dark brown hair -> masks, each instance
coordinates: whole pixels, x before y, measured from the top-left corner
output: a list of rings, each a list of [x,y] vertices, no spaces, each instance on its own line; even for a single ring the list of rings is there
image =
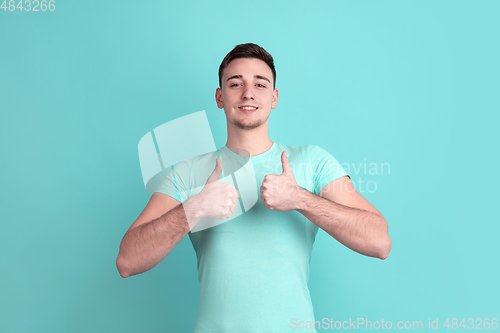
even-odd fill
[[[219,68],[219,87],[222,88],[222,80],[223,72],[230,62],[236,59],[241,58],[256,58],[261,60],[265,62],[270,68],[272,72],[273,76],[273,89],[275,88],[276,82],[276,70],[275,70],[273,57],[263,48],[258,45],[251,43],[244,44],[239,44],[225,56]]]

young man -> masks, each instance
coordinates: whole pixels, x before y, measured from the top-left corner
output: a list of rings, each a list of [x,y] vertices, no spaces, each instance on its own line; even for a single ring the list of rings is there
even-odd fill
[[[223,108],[227,119],[228,139],[226,145],[217,151],[176,164],[123,238],[117,260],[117,267],[122,277],[126,277],[147,271],[159,263],[185,235],[189,236],[197,255],[200,287],[200,299],[196,324],[194,332],[278,332],[293,330],[298,322],[314,322],[313,308],[307,285],[311,252],[315,237],[320,228],[349,248],[364,255],[384,259],[388,256],[391,246],[387,223],[381,213],[354,189],[349,176],[334,157],[320,147],[312,145],[294,147],[272,142],[268,136],[269,114],[277,105],[279,91],[275,88],[276,74],[272,56],[258,45],[249,43],[236,46],[222,61],[219,71],[219,85],[215,96],[218,108]],[[236,186],[218,181],[226,166],[244,155],[244,151],[252,163],[259,192],[259,200],[252,208],[233,219],[221,224],[195,232],[190,232],[202,218],[225,219],[235,212],[241,198]],[[192,175],[203,164],[211,168],[200,177],[207,182],[198,194],[188,195],[192,182]]]

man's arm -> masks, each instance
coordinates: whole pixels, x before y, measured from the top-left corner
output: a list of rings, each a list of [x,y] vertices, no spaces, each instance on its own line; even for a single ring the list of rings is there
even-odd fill
[[[189,199],[183,204],[170,196],[158,193],[153,195],[143,211],[124,236],[120,245],[120,249],[116,262],[117,269],[122,277],[126,277],[142,273],[154,267],[166,257],[171,251],[190,230],[190,224],[198,222],[201,217],[197,216],[196,211],[191,209],[188,203]]]
[[[334,180],[322,188],[318,196],[297,185],[285,151],[283,151],[281,156],[283,171],[281,175],[268,174],[264,178],[260,188],[261,198],[266,208],[282,211],[296,210],[340,242],[351,249],[362,254],[383,259],[387,258],[392,245],[388,232],[388,227],[384,217],[363,197],[356,190],[347,176]]]
[[[167,195],[159,193],[153,194],[146,207],[124,236],[120,245],[120,250],[116,262],[117,269],[122,277],[126,277],[144,272],[152,268],[165,258],[187,233],[202,219],[206,217],[217,219],[229,218],[235,211],[238,204],[239,193],[232,184],[218,182],[222,171],[222,162],[217,158],[215,167],[201,192],[185,200],[182,204],[177,200]]]
[[[359,193],[355,189],[348,177],[344,176],[327,184],[321,191],[319,196],[300,187],[297,198],[297,211],[324,230],[341,243],[351,249],[361,254],[386,260],[391,249],[392,242],[388,234],[388,225],[382,214],[374,207]]]

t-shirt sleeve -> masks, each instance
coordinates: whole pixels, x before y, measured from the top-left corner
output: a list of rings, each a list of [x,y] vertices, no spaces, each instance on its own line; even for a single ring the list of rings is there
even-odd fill
[[[314,194],[319,195],[322,188],[332,181],[344,176],[351,177],[344,169],[334,156],[319,146],[311,145],[307,145],[309,153],[310,163],[312,175]]]
[[[183,192],[182,186],[182,182],[178,183],[179,174],[175,171],[175,166],[171,166],[170,169],[160,184],[154,192],[156,192],[168,195],[182,203],[185,199],[183,195],[181,195]]]

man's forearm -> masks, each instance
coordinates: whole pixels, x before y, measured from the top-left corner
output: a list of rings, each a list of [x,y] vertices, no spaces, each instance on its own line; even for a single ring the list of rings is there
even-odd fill
[[[364,255],[383,259],[387,258],[391,248],[391,242],[388,232],[387,224],[383,216],[370,212],[353,208],[339,204],[314,194],[302,188],[300,196],[297,200],[298,204],[298,211],[341,243],[351,249]]]
[[[162,261],[192,228],[192,224],[195,224],[200,218],[190,208],[186,208],[183,204],[179,204],[163,215],[126,233],[120,245],[120,250],[117,259],[117,266],[120,274],[124,277],[142,273],[152,268]]]

